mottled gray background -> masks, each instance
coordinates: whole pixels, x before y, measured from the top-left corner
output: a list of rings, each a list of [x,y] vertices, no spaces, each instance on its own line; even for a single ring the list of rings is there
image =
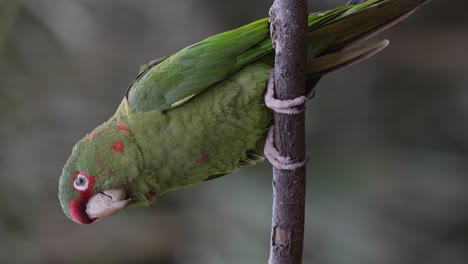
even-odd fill
[[[132,208],[91,226],[81,226],[72,222],[62,213],[57,197],[58,177],[74,143],[112,114],[142,63],[175,51],[204,38],[266,16],[272,1],[226,1],[204,0],[195,1],[105,0],[27,0],[16,2],[12,0],[0,0],[0,144],[0,263],[265,263],[269,252],[271,205],[270,165],[265,163],[195,187],[167,194],[151,207]],[[367,61],[328,76],[320,83],[316,98],[307,105],[307,141],[309,153],[304,263],[359,264],[468,263],[468,77],[467,59],[468,35],[467,2],[459,0],[447,1],[434,0],[406,21],[379,36],[391,39],[391,45],[379,55]],[[345,0],[309,0],[309,10],[314,11],[344,4]]]

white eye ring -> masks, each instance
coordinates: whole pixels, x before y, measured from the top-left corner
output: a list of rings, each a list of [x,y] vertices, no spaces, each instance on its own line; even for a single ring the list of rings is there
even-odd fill
[[[87,177],[81,174],[78,174],[74,182],[74,188],[80,191],[85,191],[88,187],[89,181]]]

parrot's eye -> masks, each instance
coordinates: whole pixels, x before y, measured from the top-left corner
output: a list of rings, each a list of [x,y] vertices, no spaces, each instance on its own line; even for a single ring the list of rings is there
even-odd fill
[[[87,177],[83,175],[79,174],[76,178],[74,182],[74,186],[76,190],[82,191],[86,190],[88,187],[88,182],[89,182]]]

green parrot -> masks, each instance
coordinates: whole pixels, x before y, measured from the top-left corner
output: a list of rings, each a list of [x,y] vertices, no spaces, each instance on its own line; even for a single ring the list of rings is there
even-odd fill
[[[59,199],[64,212],[72,220],[81,224],[90,224],[106,216],[114,214],[128,206],[148,205],[154,202],[155,198],[169,191],[193,185],[228,174],[240,168],[263,160],[263,153],[267,132],[273,121],[273,110],[266,106],[264,96],[269,78],[274,65],[274,53],[271,41],[268,17],[239,28],[216,35],[185,48],[174,54],[145,65],[127,91],[115,114],[107,121],[96,128],[77,143],[63,169],[59,182]],[[377,41],[366,44],[355,44],[374,35],[404,19],[428,0],[372,0],[364,2],[352,0],[349,5],[308,15],[308,62],[306,66],[309,96],[313,91],[314,86],[323,75],[371,56],[385,47],[389,41]]]

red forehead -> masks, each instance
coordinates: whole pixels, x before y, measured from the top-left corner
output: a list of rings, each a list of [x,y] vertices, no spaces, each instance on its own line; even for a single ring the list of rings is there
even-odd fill
[[[72,199],[69,203],[69,211],[70,215],[75,222],[82,224],[88,224],[93,223],[96,219],[89,218],[86,212],[86,205],[89,200],[92,196],[92,187],[96,180],[97,176],[90,176],[86,173],[82,171],[76,171],[71,183],[73,185],[75,180],[78,175],[84,175],[88,180],[88,188],[85,190],[74,190],[79,193],[79,197]]]
[[[80,196],[80,197],[74,199],[70,201],[69,206],[69,211],[70,215],[74,221],[80,224],[89,224],[93,223],[96,219],[92,219],[87,215],[86,210],[86,206],[88,199],[84,199],[86,198]]]

